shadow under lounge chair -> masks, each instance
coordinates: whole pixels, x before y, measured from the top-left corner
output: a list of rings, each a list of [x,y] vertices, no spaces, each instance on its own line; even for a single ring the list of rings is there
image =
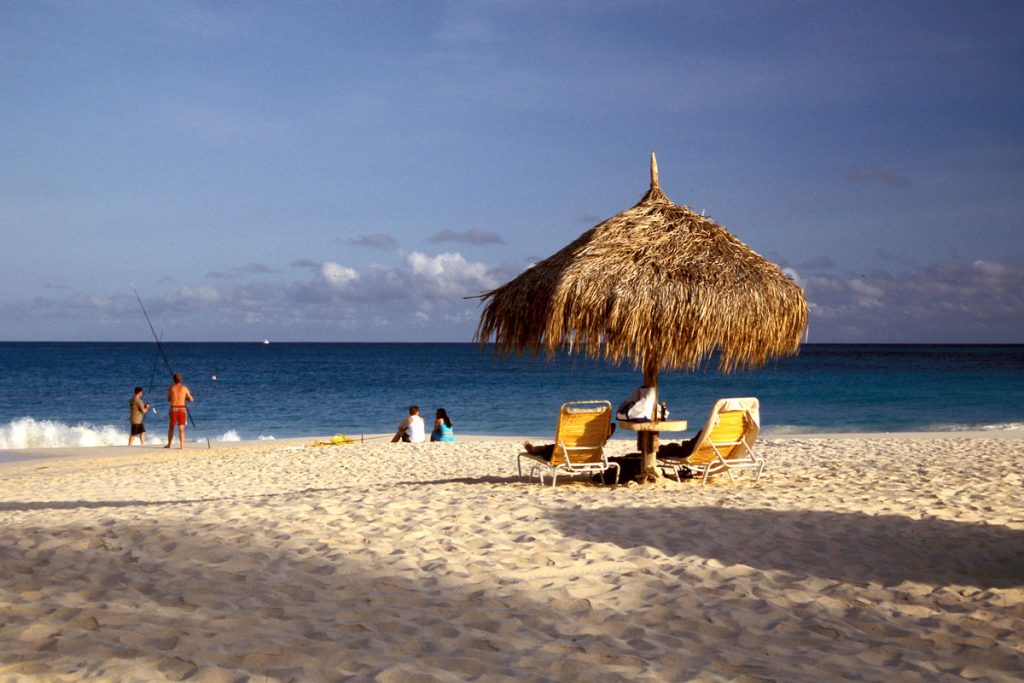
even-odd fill
[[[704,426],[692,443],[692,449],[688,454],[657,456],[657,466],[674,474],[676,481],[680,480],[680,470],[687,469],[702,476],[702,485],[706,485],[708,478],[712,475],[725,471],[734,480],[733,470],[749,469],[756,471],[755,481],[759,479],[766,462],[754,453],[753,448],[760,431],[759,403],[757,398],[726,398],[716,402]]]
[[[567,402],[561,406],[555,440],[550,458],[526,452],[518,453],[517,462],[520,477],[523,473],[523,459],[531,463],[529,474],[531,479],[537,473],[540,483],[544,484],[544,472],[550,471],[552,478],[552,487],[556,485],[557,475],[598,474],[614,468],[616,485],[619,478],[619,463],[610,462],[604,452],[604,447],[610,435],[612,408],[610,402],[606,401],[579,401]]]

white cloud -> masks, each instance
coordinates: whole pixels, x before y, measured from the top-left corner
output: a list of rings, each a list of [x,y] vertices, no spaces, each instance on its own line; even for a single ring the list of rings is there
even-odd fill
[[[972,263],[944,263],[898,272],[875,271],[864,278],[837,278],[814,276],[807,278],[804,287],[811,309],[811,341],[940,342],[1020,342],[1024,337],[1024,269],[993,262],[980,260]]]
[[[1000,264],[983,260],[976,260],[972,265],[975,270],[984,275],[995,278],[1002,277],[1008,273],[1008,269],[1004,266]]]
[[[183,287],[168,294],[164,298],[167,303],[185,306],[215,304],[224,301],[224,294],[222,290],[212,285],[204,285],[200,286],[193,286]]]
[[[885,295],[885,291],[881,288],[870,284],[861,279],[853,279],[849,282],[849,286],[852,291],[864,297],[879,298],[883,297]]]
[[[214,339],[274,338],[313,339],[410,339],[469,340],[480,312],[480,301],[463,299],[490,290],[520,271],[519,267],[501,267],[469,260],[459,253],[428,254],[413,251],[395,265],[350,266],[328,260],[313,268],[270,269],[255,281],[221,278],[148,296],[144,302],[157,330],[172,330],[173,338]],[[811,309],[810,341],[865,342],[1021,342],[1024,338],[1024,267],[978,259],[970,262],[947,262],[899,272],[875,271],[860,276],[815,274],[802,276],[792,268],[785,271],[803,286]],[[107,296],[101,293],[74,293],[54,299],[33,298],[0,304],[0,328],[37,329],[35,322],[58,319],[69,323],[79,338],[132,338],[148,333],[133,295]]]
[[[475,320],[479,313],[477,302],[464,299],[497,286],[502,271],[482,262],[469,261],[459,253],[445,252],[434,256],[415,251],[406,255],[403,262],[397,266],[369,265],[360,270],[333,262],[325,262],[312,280],[280,283],[274,297],[282,300],[280,315],[286,317],[302,315],[317,316],[326,320],[344,318],[360,320],[378,326],[399,326],[409,321],[409,316],[418,321],[461,321],[465,323],[467,337],[471,330],[467,321]],[[276,304],[267,303],[264,309]]]
[[[490,268],[481,262],[469,262],[459,253],[443,253],[433,257],[417,252],[412,252],[407,257],[407,262],[418,286],[429,295],[454,296],[458,297],[475,294],[488,289],[492,289],[498,284],[490,274]]]
[[[879,287],[868,283],[861,279],[851,279],[848,284],[850,290],[856,294],[859,305],[867,307],[874,307],[881,306],[881,300],[885,295],[885,291]]]
[[[109,311],[116,308],[116,302],[110,297],[105,297],[94,295],[89,295],[87,299],[90,307],[97,311]]]
[[[331,262],[325,262],[321,268],[321,273],[325,281],[330,285],[339,289],[344,289],[349,284],[358,280],[360,276],[358,272],[351,268],[347,267]]]

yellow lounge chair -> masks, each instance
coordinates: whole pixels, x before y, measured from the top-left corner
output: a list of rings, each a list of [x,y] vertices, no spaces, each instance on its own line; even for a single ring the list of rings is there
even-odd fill
[[[756,470],[755,481],[759,479],[765,465],[764,460],[753,453],[753,447],[760,432],[759,403],[757,398],[731,398],[717,400],[705,425],[698,434],[692,452],[685,456],[658,456],[657,467],[674,472],[676,480],[680,480],[680,471],[685,468],[702,475],[702,485],[706,485],[709,476],[725,470],[733,480],[733,470],[746,469]]]
[[[537,473],[542,486],[545,471],[551,471],[553,488],[560,473],[571,475],[600,473],[615,468],[615,484],[619,479],[619,463],[610,462],[604,452],[604,446],[610,435],[612,408],[610,402],[606,401],[575,401],[561,405],[553,452],[550,458],[524,452],[518,453],[517,466],[521,477],[523,459],[531,460],[530,479]]]

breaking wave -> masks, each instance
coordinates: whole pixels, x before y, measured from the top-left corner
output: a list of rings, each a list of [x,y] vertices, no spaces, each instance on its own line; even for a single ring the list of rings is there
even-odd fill
[[[64,423],[48,420],[37,420],[31,417],[24,417],[13,420],[6,425],[0,427],[0,449],[56,448],[61,447],[88,447],[118,445],[127,444],[128,433],[109,425],[100,426],[84,423],[72,426]]]
[[[72,425],[52,420],[40,420],[30,417],[24,417],[11,420],[7,425],[0,425],[0,450],[8,450],[46,448],[121,446],[127,445],[128,432],[110,425],[98,426],[87,423]],[[145,443],[153,445],[166,443],[166,428],[147,431]],[[238,442],[243,440],[238,431],[233,428],[218,436],[211,439],[217,442]],[[190,439],[198,443],[205,442],[205,437],[190,435]],[[274,440],[272,435],[259,435],[258,440]]]
[[[219,436],[214,438],[213,440],[219,442],[239,442],[243,440],[247,440],[252,437],[245,439],[240,435],[236,429],[231,429]],[[261,435],[256,438],[260,441],[275,440],[275,437],[271,435]]]

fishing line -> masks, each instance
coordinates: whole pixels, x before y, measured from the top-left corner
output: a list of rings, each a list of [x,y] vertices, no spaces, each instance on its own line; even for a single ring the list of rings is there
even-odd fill
[[[154,383],[156,371],[159,359],[159,354],[155,352],[149,385],[147,392],[150,396],[150,400],[152,401],[152,391]],[[154,406],[151,405],[151,410],[155,416],[157,413]],[[160,338],[162,338],[163,331],[161,331]]]
[[[157,347],[164,361],[165,366],[172,378],[174,373],[167,355],[162,345],[160,338],[157,334],[138,292],[133,282],[130,282],[131,286],[142,311],[148,324],[152,334],[157,344]],[[185,409],[187,417],[193,428],[198,429],[186,404]]]

